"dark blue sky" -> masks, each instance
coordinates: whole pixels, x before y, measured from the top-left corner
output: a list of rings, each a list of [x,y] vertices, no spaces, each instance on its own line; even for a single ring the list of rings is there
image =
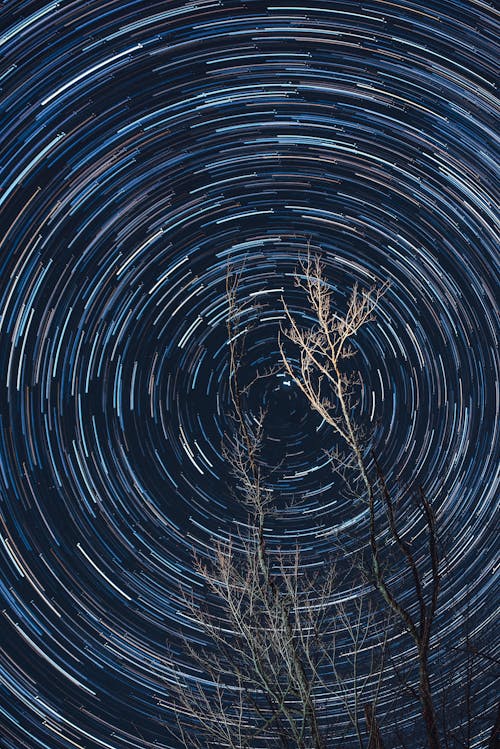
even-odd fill
[[[493,517],[498,456],[497,387],[498,214],[495,89],[498,26],[490,5],[478,2],[226,2],[62,1],[46,3],[5,1],[0,12],[1,88],[0,153],[0,498],[1,674],[0,745],[6,749],[174,747],[165,729],[171,662],[183,663],[178,584],[196,584],[190,551],[206,552],[212,534],[232,533],[246,513],[232,500],[220,444],[229,429],[225,280],[228,263],[241,272],[242,325],[250,327],[241,377],[278,362],[277,338],[284,294],[306,326],[310,321],[304,299],[292,282],[297,259],[309,246],[321,253],[339,310],[344,307],[352,286],[391,283],[374,320],[357,337],[354,364],[362,379],[358,419],[368,429],[389,481],[406,503],[413,487],[423,485],[434,506],[446,544],[448,571],[439,612],[439,630],[444,648],[461,641],[464,611],[473,604],[473,629],[478,641],[490,634],[496,602]],[[281,464],[270,481],[283,512],[270,523],[271,544],[301,543],[310,565],[331,553],[333,531],[350,550],[366,543],[367,513],[341,495],[324,452],[335,448],[335,436],[309,409],[300,395],[277,375],[253,386],[246,401],[249,412],[269,403],[267,460]],[[404,503],[405,528],[419,544],[422,518]],[[464,664],[447,654],[439,684]],[[481,693],[481,710],[494,699]]]

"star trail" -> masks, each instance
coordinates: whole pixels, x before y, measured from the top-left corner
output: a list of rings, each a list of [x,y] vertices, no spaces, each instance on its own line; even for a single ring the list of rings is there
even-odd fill
[[[227,264],[241,273],[242,327],[248,330],[242,377],[279,362],[277,335],[283,318],[282,295],[307,325],[308,310],[292,279],[299,258],[310,246],[320,251],[340,309],[354,286],[390,283],[376,316],[357,338],[355,362],[362,380],[359,421],[369,429],[386,474],[405,502],[411,487],[423,485],[439,519],[448,571],[438,614],[440,641],[457,643],[465,609],[472,604],[474,636],[492,638],[497,600],[495,519],[498,457],[498,102],[496,96],[499,20],[489,2],[399,0],[282,2],[98,0],[41,3],[7,0],[0,11],[1,96],[0,179],[0,466],[1,654],[0,743],[6,749],[118,749],[177,746],[165,726],[172,722],[168,693],[174,667],[185,667],[182,636],[199,643],[200,636],[181,614],[181,589],[203,596],[192,562],[192,550],[205,555],[213,537],[234,534],[246,511],[232,500],[220,444],[228,430]],[[271,481],[282,510],[269,529],[270,544],[301,544],[309,564],[317,566],[340,537],[349,554],[368,542],[368,513],[339,494],[327,455],[336,439],[279,373],[258,381],[250,390],[247,408],[270,403],[269,455],[279,466]],[[412,505],[404,506],[405,529],[419,544],[423,521]],[[443,668],[441,686],[459,678],[462,666],[457,655]],[[382,686],[382,704],[389,704],[390,680]],[[484,689],[485,712],[496,702]],[[484,729],[473,746],[486,746]]]

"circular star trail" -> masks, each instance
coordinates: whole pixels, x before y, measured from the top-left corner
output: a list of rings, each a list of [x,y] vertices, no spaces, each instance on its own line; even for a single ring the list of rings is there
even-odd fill
[[[192,548],[204,555],[213,535],[233,534],[246,515],[231,496],[220,444],[229,430],[226,270],[240,274],[241,327],[248,330],[241,368],[243,378],[277,363],[283,296],[305,326],[311,322],[306,302],[292,281],[298,258],[310,247],[321,253],[339,310],[344,308],[352,286],[391,283],[372,322],[357,336],[354,363],[362,379],[359,420],[369,431],[389,482],[399,490],[406,532],[422,545],[422,520],[410,501],[411,489],[423,485],[435,509],[446,544],[447,576],[438,617],[440,640],[455,643],[471,600],[477,638],[489,632],[494,612],[494,477],[498,461],[497,402],[498,196],[495,185],[498,114],[495,87],[498,21],[487,2],[240,2],[29,2],[9,0],[1,13],[0,264],[0,394],[1,722],[5,749],[175,747],[166,729],[172,665],[185,666],[182,637],[197,639],[180,614],[180,587],[201,592],[192,564]],[[334,538],[353,551],[367,542],[367,511],[339,494],[327,455],[336,439],[279,373],[255,382],[246,395],[246,409],[268,405],[267,456],[279,466],[269,480],[282,512],[270,522],[270,544],[302,543],[304,558],[313,566],[331,552]],[[333,718],[341,708],[333,702],[327,709]],[[392,685],[383,683],[383,701]]]

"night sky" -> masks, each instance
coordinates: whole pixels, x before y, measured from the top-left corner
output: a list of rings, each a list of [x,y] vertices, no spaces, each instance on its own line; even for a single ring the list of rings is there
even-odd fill
[[[294,1],[276,2],[77,0],[45,3],[8,0],[0,5],[0,518],[0,746],[4,749],[121,749],[177,746],[164,726],[173,719],[168,706],[173,663],[185,668],[182,638],[198,638],[180,614],[180,586],[203,598],[192,562],[192,549],[206,555],[214,536],[234,535],[247,513],[232,497],[220,443],[229,429],[226,274],[228,263],[241,274],[242,326],[249,329],[241,370],[243,379],[279,360],[277,337],[283,316],[282,295],[307,326],[307,305],[292,281],[298,259],[309,247],[322,255],[337,307],[343,310],[353,285],[390,284],[373,321],[356,337],[353,365],[362,378],[358,420],[369,431],[387,478],[400,498],[404,526],[425,565],[423,522],[411,499],[412,489],[422,484],[437,514],[448,566],[435,629],[445,657],[435,687],[452,684],[450,701],[456,700],[464,662],[452,647],[461,641],[466,611],[470,612],[474,638],[494,652],[496,587],[495,482],[498,460],[498,177],[496,76],[499,26],[489,2]],[[269,523],[270,546],[300,543],[307,563],[317,565],[341,544],[348,555],[366,545],[368,509],[342,496],[325,452],[335,447],[336,437],[279,372],[256,383],[245,396],[248,413],[268,405],[266,461],[279,466],[270,479],[280,511]],[[495,692],[483,684],[476,689],[487,722],[478,722],[476,746],[483,746]],[[389,676],[381,691],[384,705],[392,688]],[[394,571],[404,590],[406,570]],[[418,709],[412,703],[406,717],[411,723]]]

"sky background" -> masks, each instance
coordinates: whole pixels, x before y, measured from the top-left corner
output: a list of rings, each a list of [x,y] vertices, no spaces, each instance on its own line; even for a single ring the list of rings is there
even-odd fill
[[[242,324],[251,328],[241,369],[243,378],[278,360],[277,339],[284,295],[304,325],[310,322],[305,301],[292,282],[298,259],[309,247],[322,255],[336,306],[343,310],[353,285],[390,284],[374,320],[358,336],[353,364],[362,377],[358,421],[369,431],[386,475],[401,500],[406,532],[422,545],[422,521],[411,502],[411,490],[422,484],[438,515],[449,569],[439,611],[438,633],[447,654],[437,682],[460,681],[463,664],[446,649],[462,638],[465,612],[471,609],[474,637],[491,641],[496,603],[494,505],[498,459],[498,335],[497,106],[498,23],[488,2],[224,2],[65,1],[47,3],[3,1],[0,11],[0,240],[0,644],[0,745],[6,749],[174,747],[165,729],[171,662],[183,665],[182,636],[192,637],[179,614],[179,583],[196,586],[191,549],[205,554],[212,534],[232,534],[246,512],[232,499],[220,445],[229,428],[225,281],[228,264],[242,274],[238,294],[245,307]],[[367,542],[368,520],[365,508],[342,497],[325,455],[336,439],[277,374],[252,387],[245,406],[251,412],[268,403],[269,463],[282,462],[270,481],[283,511],[269,523],[273,545],[301,542],[307,563],[318,564],[341,543],[352,552]],[[492,706],[494,697],[481,685],[479,711]]]

